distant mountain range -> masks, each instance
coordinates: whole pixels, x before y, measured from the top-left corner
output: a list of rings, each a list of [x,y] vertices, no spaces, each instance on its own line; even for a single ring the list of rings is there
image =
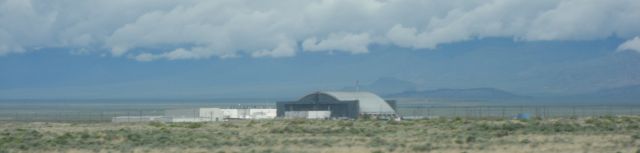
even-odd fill
[[[640,103],[640,85],[629,85],[631,86],[626,86],[614,88],[605,89],[594,92],[569,96],[571,100],[572,99],[575,99],[589,101],[600,101],[604,102],[608,101],[625,102],[636,102]]]
[[[529,98],[528,96],[524,96],[512,93],[502,90],[494,88],[480,88],[458,89],[447,89],[425,90],[419,90],[420,85],[413,82],[391,77],[383,77],[369,84],[362,84],[359,88],[363,91],[370,91],[389,98],[420,98],[439,99],[462,100],[499,100],[522,99]],[[345,87],[341,90],[350,91],[354,91],[356,87]]]
[[[378,79],[372,83],[370,84],[361,84],[359,88],[363,91],[370,91],[379,94],[383,95],[392,94],[404,91],[413,91],[417,89],[418,85],[412,82],[395,78],[391,77],[384,77]],[[341,90],[348,91],[355,91],[356,87],[351,86],[353,87],[345,87]]]
[[[532,100],[540,102],[568,102],[603,103],[616,103],[620,102],[629,103],[640,103],[640,85],[633,85],[631,86],[626,86],[601,90],[593,92],[573,95],[562,95],[546,97],[536,97],[521,95],[498,89],[492,88],[481,88],[459,89],[441,89],[418,91],[406,91],[393,94],[388,94],[384,97],[397,98],[418,98],[435,99],[458,100],[483,100],[488,101],[511,100]]]
[[[438,89],[434,90],[414,91],[407,91],[388,95],[385,97],[406,98],[419,98],[440,99],[463,100],[501,100],[522,99],[531,98],[527,96],[524,96],[493,88],[472,88],[468,89]]]
[[[486,87],[478,88],[469,88],[459,89],[447,88],[428,90],[420,90],[423,86],[413,82],[390,77],[383,77],[369,84],[360,84],[360,91],[370,91],[388,98],[419,98],[432,99],[455,100],[472,100],[489,101],[512,100],[523,100],[533,102],[596,102],[600,103],[605,102],[626,102],[624,103],[636,102],[640,103],[640,84],[599,90],[594,92],[575,94],[567,94],[548,96],[531,96],[518,94],[495,88]],[[353,91],[357,89],[354,86],[341,88],[345,91]]]

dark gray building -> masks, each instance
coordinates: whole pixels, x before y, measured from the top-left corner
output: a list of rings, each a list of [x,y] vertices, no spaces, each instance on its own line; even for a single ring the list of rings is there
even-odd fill
[[[387,101],[372,93],[368,92],[316,92],[307,95],[296,101],[289,101],[277,102],[277,117],[284,117],[286,111],[330,111],[331,118],[339,118],[343,117],[348,118],[356,118],[362,115],[367,115],[389,117],[397,117],[395,101]]]

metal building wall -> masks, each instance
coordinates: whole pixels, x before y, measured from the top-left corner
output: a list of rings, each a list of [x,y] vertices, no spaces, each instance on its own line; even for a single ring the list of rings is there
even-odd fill
[[[189,108],[185,109],[174,109],[166,110],[165,112],[165,116],[172,118],[172,122],[191,122],[212,121],[221,121],[224,119],[224,115],[222,109],[216,108]]]
[[[326,102],[308,103],[308,101],[296,101],[292,102],[277,102],[277,117],[284,117],[286,111],[331,111],[331,117],[340,118],[338,117],[355,118],[359,115],[358,105],[358,101],[346,101],[330,102]]]

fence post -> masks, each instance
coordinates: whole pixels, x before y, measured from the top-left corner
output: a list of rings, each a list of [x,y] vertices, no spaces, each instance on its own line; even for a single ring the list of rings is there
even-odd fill
[[[545,108],[547,112],[547,116],[551,117],[549,118],[555,117],[559,117],[556,115],[557,113],[558,112],[554,113],[554,111],[553,106],[545,106]]]
[[[453,106],[453,114],[454,112],[453,116],[456,117],[457,117],[457,106]]]
[[[546,112],[545,117],[552,118],[550,117],[554,117],[553,116],[552,108],[550,108],[547,106],[545,106],[545,110]]]
[[[520,112],[518,113],[524,113],[524,106],[521,105],[520,108]]]
[[[419,109],[415,108],[413,110],[412,116],[417,116],[417,110]]]

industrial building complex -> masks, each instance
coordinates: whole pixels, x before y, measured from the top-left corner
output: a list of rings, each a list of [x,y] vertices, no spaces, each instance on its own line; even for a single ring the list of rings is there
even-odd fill
[[[210,122],[231,120],[252,119],[296,118],[313,119],[352,119],[364,116],[389,119],[400,117],[396,112],[396,102],[392,100],[385,100],[375,94],[368,92],[315,92],[302,97],[296,101],[285,101],[276,103],[276,109],[270,108],[191,108],[173,109],[165,110],[164,116],[120,116],[111,118],[113,122],[151,122],[155,121],[162,122]]]

